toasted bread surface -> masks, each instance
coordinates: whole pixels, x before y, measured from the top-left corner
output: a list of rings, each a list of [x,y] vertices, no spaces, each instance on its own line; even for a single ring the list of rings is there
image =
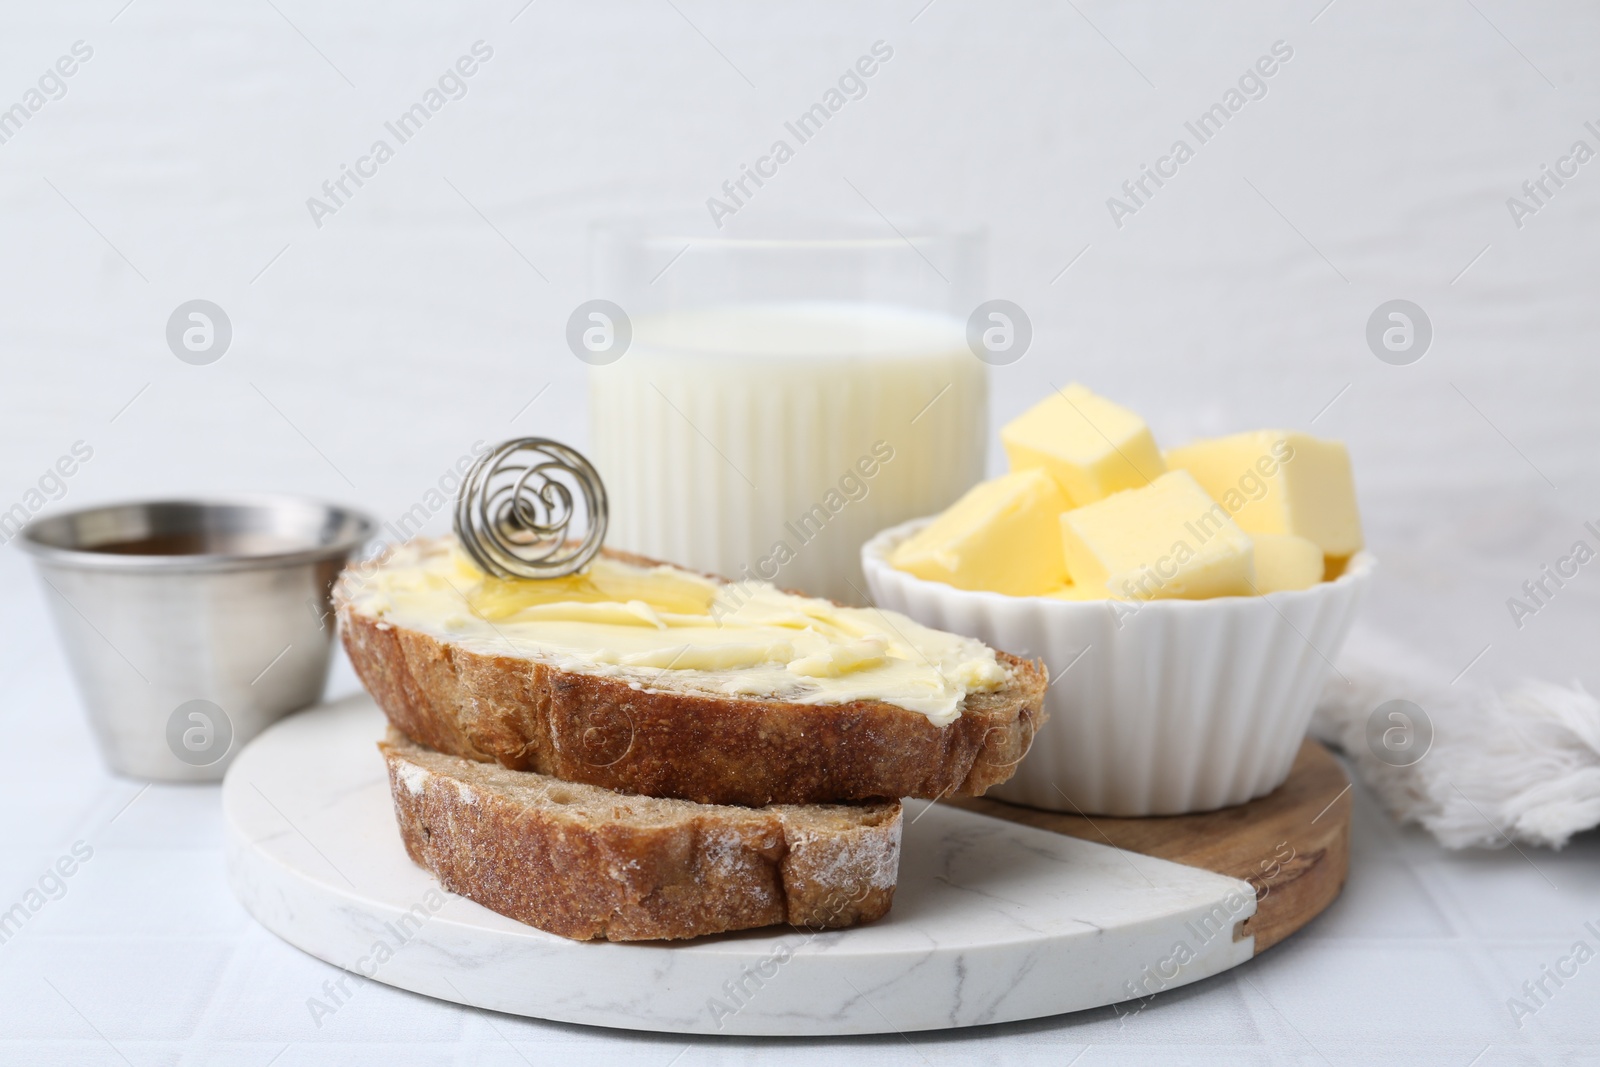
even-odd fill
[[[392,730],[379,747],[385,759],[400,832],[411,859],[437,876],[444,887],[508,917],[568,938],[621,941],[685,938],[779,924],[815,929],[845,927],[879,918],[889,910],[895,888],[902,822],[899,802],[858,805],[774,806],[756,809],[635,796],[434,752]]]
[[[1047,676],[1042,666],[1002,652],[996,654],[1009,679],[999,691],[968,693],[958,719],[941,728],[921,714],[874,699],[825,705],[649,688],[622,679],[566,670],[522,656],[488,654],[356,610],[341,583],[335,594],[344,646],[365,687],[404,735],[441,752],[640,795],[749,806],[825,803],[908,797],[975,796],[1010,777],[1042,721]],[[630,562],[656,567],[657,562],[622,553],[607,553]]]

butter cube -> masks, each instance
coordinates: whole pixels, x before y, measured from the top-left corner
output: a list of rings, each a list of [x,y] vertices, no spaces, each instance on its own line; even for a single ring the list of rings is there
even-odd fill
[[[1324,556],[1320,548],[1314,543],[1301,537],[1278,534],[1255,534],[1250,536],[1254,544],[1256,576],[1255,583],[1257,591],[1263,594],[1275,592],[1307,589],[1323,580],[1325,567]]]
[[[1044,594],[1049,598],[1061,600],[1076,601],[1108,600],[1109,594],[1106,590],[1076,585],[1070,583]]]
[[[1187,472],[1174,471],[1160,476],[1144,488],[1131,489],[1065,513],[1060,520],[1064,557],[1070,579],[1077,587],[1106,589],[1112,597],[1139,600],[1170,598],[1200,599],[1209,597],[1252,594],[1255,577],[1252,541]]]
[[[1065,584],[1065,574],[1058,520],[1067,505],[1054,481],[1042,471],[1024,470],[979,484],[918,533],[899,545],[889,556],[891,565],[925,579],[969,590],[984,590],[1021,596],[1039,595]]]
[[[1326,556],[1346,557],[1361,549],[1363,540],[1349,456],[1344,444],[1292,431],[1264,430],[1199,442],[1167,451],[1167,466],[1188,471],[1246,532],[1253,534],[1287,534],[1302,537],[1318,545]]]
[[[1071,506],[1077,507],[1098,501],[1120,490],[1145,486],[1167,469],[1148,427],[1139,416],[1073,382],[1043,400],[1007,424],[1000,433],[1012,470],[1041,469],[1052,475]]]

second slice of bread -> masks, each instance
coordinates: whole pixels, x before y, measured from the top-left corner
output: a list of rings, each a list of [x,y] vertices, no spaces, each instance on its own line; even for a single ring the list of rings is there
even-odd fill
[[[448,755],[417,745],[392,728],[380,748],[385,759],[400,832],[411,859],[434,874],[446,888],[508,917],[568,938],[609,940],[678,939],[779,924],[816,929],[845,927],[879,918],[889,910],[897,880],[902,818],[899,802],[854,805],[779,805],[755,809],[634,796]]]

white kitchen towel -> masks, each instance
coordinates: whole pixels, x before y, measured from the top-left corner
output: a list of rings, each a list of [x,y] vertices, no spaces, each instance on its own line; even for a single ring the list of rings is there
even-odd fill
[[[1600,702],[1581,686],[1529,680],[1501,693],[1463,678],[1448,683],[1446,670],[1430,670],[1412,650],[1368,628],[1357,626],[1326,688],[1312,723],[1312,735],[1346,752],[1362,778],[1399,822],[1421,824],[1448,848],[1503,847],[1514,842],[1559,848],[1574,834],[1600,825]]]

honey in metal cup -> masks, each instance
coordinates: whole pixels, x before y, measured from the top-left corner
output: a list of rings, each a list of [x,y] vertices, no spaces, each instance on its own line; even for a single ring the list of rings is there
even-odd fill
[[[110,505],[45,517],[27,525],[18,543],[31,553],[103,756],[113,772],[137,778],[172,781],[217,781],[241,747],[278,718],[318,700],[326,681],[335,626],[328,593],[340,569],[374,532],[372,520],[348,509],[290,497],[251,497],[222,501],[178,500]]]

